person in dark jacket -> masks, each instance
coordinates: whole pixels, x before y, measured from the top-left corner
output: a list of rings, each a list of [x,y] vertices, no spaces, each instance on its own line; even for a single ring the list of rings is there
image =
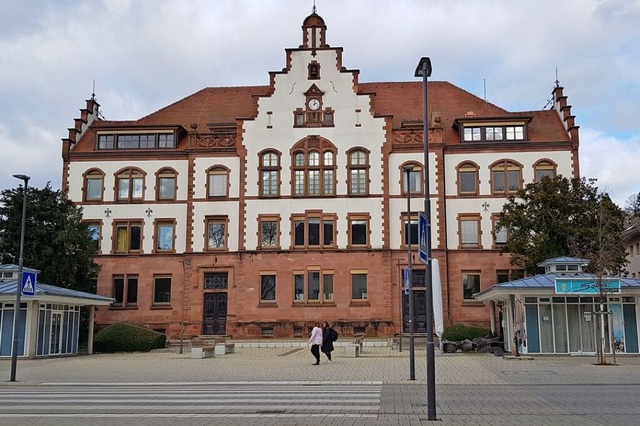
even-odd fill
[[[331,325],[326,321],[322,323],[322,333],[323,339],[321,347],[321,351],[326,355],[328,359],[328,363],[332,363],[332,359],[331,352],[334,350],[333,341],[334,332]]]

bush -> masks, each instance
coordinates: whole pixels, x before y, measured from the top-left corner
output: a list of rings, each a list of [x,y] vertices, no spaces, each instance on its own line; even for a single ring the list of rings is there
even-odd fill
[[[491,337],[491,333],[490,329],[485,329],[485,328],[470,326],[472,327],[468,327],[469,333],[471,337],[471,341],[477,338],[484,338]]]
[[[453,324],[446,328],[443,333],[442,339],[448,341],[458,341],[471,340],[471,335],[467,326],[463,324]]]
[[[106,327],[95,335],[94,346],[96,352],[106,353],[119,352],[147,352],[153,349],[164,348],[166,341],[166,335],[149,329],[143,325],[129,322],[119,322]]]

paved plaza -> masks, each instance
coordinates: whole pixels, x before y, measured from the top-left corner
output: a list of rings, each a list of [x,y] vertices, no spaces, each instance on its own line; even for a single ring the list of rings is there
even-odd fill
[[[213,358],[192,359],[187,345],[182,355],[176,347],[147,353],[111,354],[30,360],[18,360],[17,383],[9,382],[10,359],[0,360],[0,425],[71,424],[155,424],[284,425],[307,424],[352,425],[405,425],[434,424],[505,425],[520,424],[543,425],[636,425],[640,416],[640,357],[617,357],[617,366],[596,366],[594,357],[535,357],[531,359],[507,359],[490,354],[468,353],[443,354],[436,350],[436,382],[437,422],[427,421],[426,392],[426,353],[424,347],[415,347],[416,381],[409,380],[409,349],[405,346],[403,353],[388,346],[366,346],[359,358],[345,358],[343,347],[336,347],[333,364],[323,358],[320,366],[312,365],[313,359],[306,347],[295,347],[300,341],[289,347],[237,347],[235,353]],[[10,397],[4,406],[1,397],[20,392],[30,395],[82,386],[83,392],[105,388],[131,389],[134,385],[147,395],[155,389],[170,387],[172,392],[192,392],[197,396],[206,392],[235,393],[246,392],[263,393],[253,406],[230,400],[229,405],[212,409],[217,397],[213,395],[193,412],[165,410],[157,413],[149,406],[140,414],[134,414],[135,402],[122,412],[99,403],[92,411],[101,415],[51,413],[38,417],[30,410],[13,410]]]

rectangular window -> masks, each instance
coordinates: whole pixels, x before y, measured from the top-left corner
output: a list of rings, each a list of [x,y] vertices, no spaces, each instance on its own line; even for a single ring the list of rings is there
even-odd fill
[[[324,296],[324,300],[329,301],[333,301],[334,297],[333,282],[333,273],[324,273],[323,276],[323,284]]]
[[[403,237],[404,245],[409,245],[409,236],[412,245],[415,246],[418,244],[419,235],[419,225],[417,217],[412,217],[407,222],[407,215],[405,214],[403,218]]]
[[[302,274],[294,274],[294,300],[300,302],[304,301],[304,275]]]
[[[276,299],[276,274],[264,274],[260,276],[261,282],[260,290],[261,288],[260,297],[260,301],[274,302]]]
[[[157,222],[156,227],[156,252],[172,252],[174,249],[174,242],[175,226],[174,222]]]
[[[296,170],[294,174],[295,183],[294,186],[295,195],[304,195],[305,193],[305,172],[301,170]]]
[[[503,227],[498,227],[497,225],[501,216],[493,214],[492,217],[493,234],[494,240],[494,246],[497,246],[506,244],[508,240],[508,232],[507,228]]]
[[[306,271],[295,271],[293,276],[294,288],[294,303],[301,303],[308,302],[315,303],[321,303],[326,302],[333,303],[333,271],[322,271],[316,266],[314,270]]]
[[[308,191],[309,195],[316,195],[320,193],[320,170],[308,170]]]
[[[176,181],[175,176],[160,176],[158,181],[159,185],[158,195],[158,199],[163,200],[174,200],[176,195],[175,191],[176,185]]]
[[[138,281],[138,275],[113,275],[113,297],[115,300],[112,305],[116,307],[129,307],[137,305]]]
[[[207,250],[221,250],[227,248],[227,217],[221,217],[219,218],[207,218]]]
[[[175,147],[174,142],[174,135],[172,134],[159,134],[158,137],[158,147],[161,148],[173,148]]]
[[[480,291],[480,272],[463,272],[462,276],[463,278],[463,298],[466,300],[472,300],[475,298],[472,296]]]
[[[278,171],[262,171],[262,196],[278,196]]]
[[[461,247],[465,248],[475,248],[479,247],[480,231],[480,216],[463,216],[459,218],[459,229],[460,243]]]
[[[279,226],[280,218],[276,216],[262,216],[258,218],[260,227],[259,232],[260,232],[259,239],[259,248],[264,249],[274,249],[279,247]]]
[[[358,272],[357,274],[352,272],[351,276],[352,280],[352,300],[366,300],[368,296],[367,293],[367,274]]]
[[[160,304],[170,304],[171,300],[171,277],[163,276],[155,276],[154,279],[154,285],[153,304],[157,305]]]
[[[413,169],[409,173],[408,183],[406,181],[403,188],[405,196],[407,193],[407,183],[409,186],[409,194],[418,194],[422,193],[422,187],[421,183],[422,177],[422,169],[416,166],[413,166]],[[407,173],[403,171],[403,179],[406,180],[407,178]]]
[[[118,201],[137,200],[141,200],[143,197],[143,191],[144,181],[142,177],[128,177],[118,178]]]
[[[369,242],[369,217],[361,215],[348,215],[349,231],[349,242],[350,246],[368,246]]]
[[[465,127],[464,130],[464,141],[479,141],[482,139],[481,134],[481,128],[479,127]]]
[[[307,277],[308,291],[307,293],[309,301],[318,301],[320,298],[320,271],[311,271],[307,273]]]
[[[366,169],[350,169],[350,183],[351,185],[350,190],[350,194],[355,195],[363,195],[367,193],[366,188],[367,190],[366,179]]]
[[[98,252],[100,251],[101,227],[101,223],[87,223],[88,228],[90,236]]]
[[[333,126],[333,113],[327,112],[324,115],[324,125],[327,126]]]
[[[222,171],[220,172],[211,172],[209,175],[209,197],[227,197],[228,181],[228,175],[226,171]]]
[[[91,201],[102,200],[103,179],[100,175],[100,177],[93,177],[87,178],[86,183],[86,200]]]
[[[459,182],[460,194],[465,195],[477,195],[477,169],[459,169]]]
[[[498,284],[510,281],[509,275],[509,271],[507,270],[498,270],[497,273],[497,282]]]
[[[124,222],[115,222],[115,242],[114,253],[133,253],[141,251],[142,229],[142,222],[137,222],[128,221]]]
[[[335,215],[318,215],[314,213],[307,216],[292,217],[293,237],[293,247],[333,247],[335,239]]]
[[[114,147],[114,135],[98,135],[98,149],[113,149]]]
[[[507,126],[506,129],[506,139],[509,140],[524,140],[524,127],[522,126]]]
[[[324,194],[327,195],[333,195],[334,193],[334,171],[332,170],[324,170],[323,175],[323,186]]]

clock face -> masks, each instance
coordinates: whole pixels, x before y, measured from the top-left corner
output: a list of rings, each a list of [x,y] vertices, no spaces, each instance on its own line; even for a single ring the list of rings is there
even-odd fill
[[[308,107],[312,110],[316,110],[320,107],[320,103],[318,99],[310,99],[308,103]]]

